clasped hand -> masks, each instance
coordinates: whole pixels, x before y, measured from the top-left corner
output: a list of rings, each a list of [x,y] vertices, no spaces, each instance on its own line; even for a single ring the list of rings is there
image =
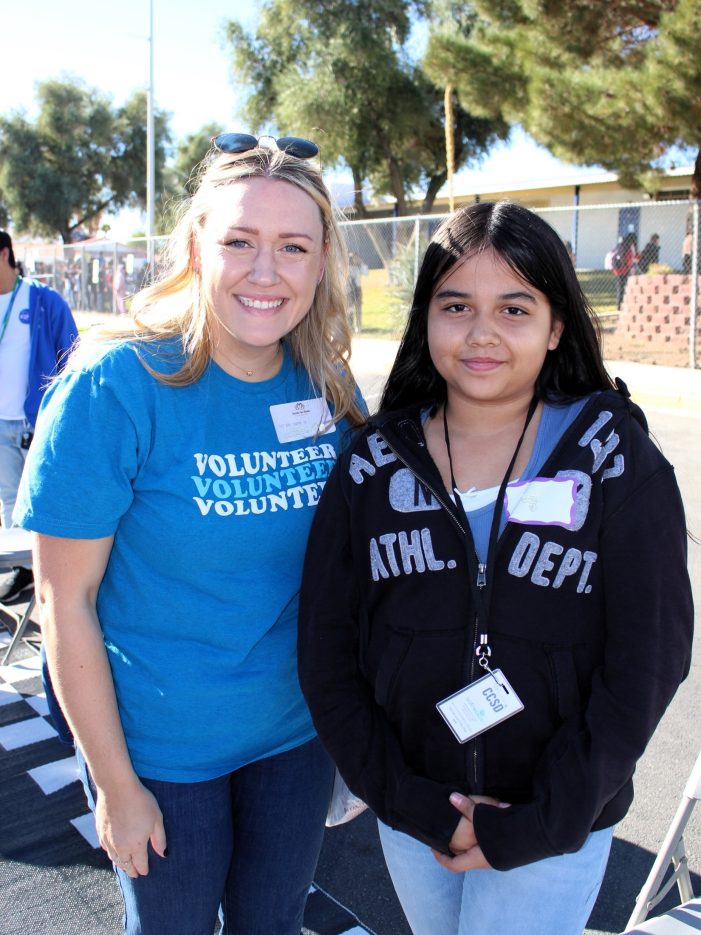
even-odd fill
[[[443,867],[453,872],[465,872],[469,870],[491,868],[484,856],[475,836],[473,821],[474,808],[476,804],[486,804],[498,807],[509,807],[508,804],[487,796],[464,796],[457,792],[450,795],[450,801],[462,815],[450,842],[450,849],[454,856],[450,857],[433,850],[434,857]]]

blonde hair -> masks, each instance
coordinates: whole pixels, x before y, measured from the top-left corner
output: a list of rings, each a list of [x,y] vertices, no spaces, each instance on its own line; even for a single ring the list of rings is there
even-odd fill
[[[354,380],[348,364],[351,352],[351,337],[347,314],[345,282],[348,265],[346,250],[329,192],[315,163],[292,156],[279,150],[260,146],[243,154],[225,154],[213,149],[199,167],[197,187],[193,195],[182,203],[178,220],[169,239],[163,258],[163,270],[157,281],[141,290],[130,301],[131,325],[94,327],[86,336],[90,342],[130,340],[147,343],[176,338],[186,360],[175,373],[163,373],[152,368],[142,359],[143,364],[156,379],[171,386],[185,386],[196,382],[205,371],[213,354],[213,311],[202,292],[194,261],[195,238],[206,219],[219,188],[251,178],[263,177],[281,180],[296,186],[312,198],[320,210],[326,256],[322,278],[317,286],[310,310],[285,338],[293,359],[306,370],[320,394],[332,404],[335,422],[346,416],[353,425],[364,423],[365,418],[356,401]]]

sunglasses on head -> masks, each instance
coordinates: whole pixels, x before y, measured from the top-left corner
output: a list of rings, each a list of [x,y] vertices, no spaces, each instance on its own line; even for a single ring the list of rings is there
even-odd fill
[[[254,149],[259,146],[261,139],[271,139],[276,145],[278,149],[288,154],[301,159],[309,159],[319,154],[319,147],[313,142],[299,137],[285,137],[277,139],[266,136],[258,138],[250,134],[240,133],[223,133],[211,139],[214,147],[221,152],[229,154],[240,154]]]

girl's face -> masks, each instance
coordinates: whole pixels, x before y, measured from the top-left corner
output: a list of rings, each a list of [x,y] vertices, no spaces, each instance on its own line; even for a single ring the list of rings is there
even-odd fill
[[[324,268],[324,234],[320,210],[311,197],[293,184],[277,179],[256,177],[220,187],[216,195],[216,201],[197,235],[195,256],[200,265],[202,286],[215,315],[214,330],[215,347],[223,346],[240,358],[273,346],[299,323],[309,311]]]
[[[448,399],[494,404],[522,401],[526,406],[533,395],[535,383],[548,351],[556,349],[563,329],[563,323],[553,318],[549,302],[545,295],[519,277],[491,248],[462,260],[438,283],[430,302],[428,316],[428,344],[434,366],[447,383]]]

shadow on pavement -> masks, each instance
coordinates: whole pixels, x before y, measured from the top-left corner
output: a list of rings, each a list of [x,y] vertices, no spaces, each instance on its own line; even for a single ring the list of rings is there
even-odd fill
[[[374,816],[367,811],[345,825],[327,829],[315,880],[318,885],[356,915],[363,924],[379,935],[412,935],[395,894],[384,863]]]

